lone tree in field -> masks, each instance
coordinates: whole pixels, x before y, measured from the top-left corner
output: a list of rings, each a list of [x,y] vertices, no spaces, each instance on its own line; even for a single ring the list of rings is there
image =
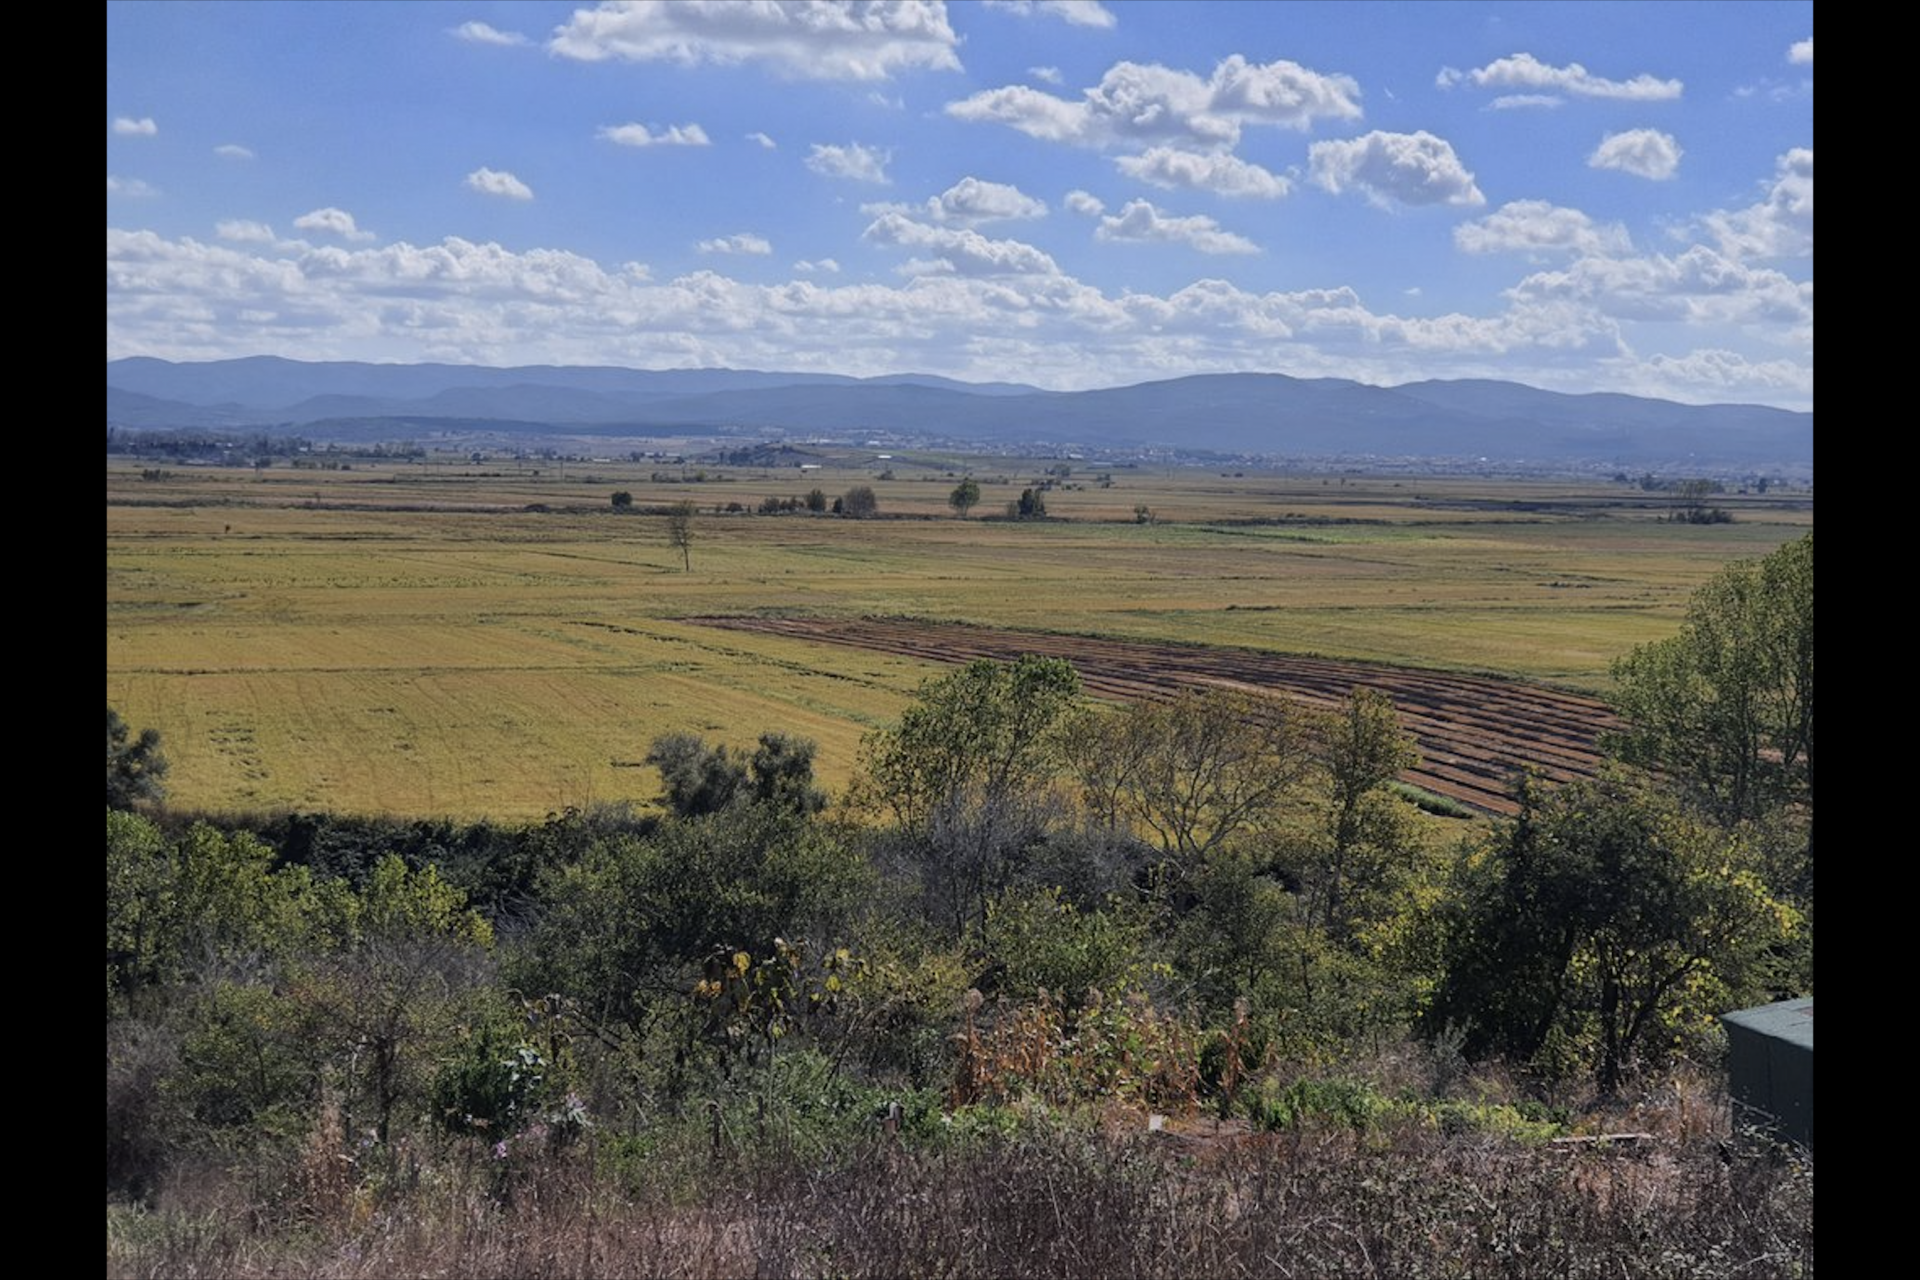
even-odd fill
[[[694,520],[696,511],[695,504],[688,499],[670,505],[667,511],[667,533],[670,546],[681,551],[683,556],[683,571],[690,571],[691,548],[695,540]]]
[[[631,492],[624,490],[614,492],[611,496],[611,505],[613,509],[623,511],[631,508],[633,501]]]
[[[106,713],[107,743],[107,808],[112,809],[130,809],[136,801],[161,799],[164,794],[163,779],[167,771],[167,761],[159,750],[160,738],[158,731],[148,728],[130,741],[130,729],[115,710],[109,706]]]
[[[962,519],[966,517],[969,510],[981,500],[980,488],[976,480],[968,476],[950,492],[948,501]]]
[[[870,486],[862,485],[849,489],[842,499],[842,513],[850,518],[865,519],[878,515],[878,502],[874,491]]]

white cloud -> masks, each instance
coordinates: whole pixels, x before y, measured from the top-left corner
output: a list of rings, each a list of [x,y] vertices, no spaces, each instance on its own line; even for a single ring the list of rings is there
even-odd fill
[[[696,247],[700,253],[763,256],[773,253],[771,243],[765,238],[756,234],[744,232],[725,237],[698,241]]]
[[[756,131],[745,135],[746,140],[753,142],[765,149],[775,149],[778,145],[769,135],[763,132]]]
[[[507,47],[529,44],[527,37],[518,33],[501,31],[482,21],[468,21],[450,31],[455,37],[466,42]]]
[[[916,249],[925,257],[895,282],[808,280],[753,285],[705,270],[655,282],[641,263],[605,266],[561,249],[518,250],[453,238],[427,245],[229,244],[109,228],[107,235],[107,358],[142,355],[201,361],[282,350],[313,359],[794,369],[870,376],[913,369],[970,379],[1016,380],[1071,390],[1203,372],[1270,371],[1388,383],[1431,377],[1499,377],[1570,391],[1593,391],[1595,357],[1619,362],[1605,384],[1663,394],[1709,395],[1703,377],[1748,378],[1740,397],[1799,404],[1811,399],[1810,337],[1789,336],[1787,325],[1810,327],[1811,288],[1702,257],[1692,263],[1589,260],[1580,272],[1537,281],[1494,313],[1403,316],[1375,311],[1348,287],[1260,293],[1208,278],[1165,295],[1124,291],[1111,296],[1062,273],[1038,250],[954,227],[913,227],[902,217],[868,239]],[[1621,322],[1595,303],[1701,324],[1732,315],[1734,329],[1702,332],[1698,347],[1738,352],[1737,360],[1676,354],[1663,364],[1635,361]],[[1746,343],[1799,346],[1760,358]],[[1764,382],[1799,383],[1767,393]],[[1649,350],[1685,351],[1663,341]]]
[[[1531,274],[1507,292],[1508,299],[1527,304],[1577,303],[1616,318],[1704,325],[1773,325],[1785,330],[1812,324],[1812,285],[1795,282],[1780,271],[1749,266],[1703,245],[1694,245],[1675,256],[1582,257],[1561,270]]]
[[[1279,198],[1289,194],[1292,185],[1287,179],[1230,154],[1183,151],[1168,147],[1156,147],[1139,156],[1122,156],[1115,162],[1121,173],[1156,186],[1168,189],[1184,188],[1210,191],[1218,195]]]
[[[805,274],[836,274],[840,272],[841,267],[838,261],[832,258],[825,258],[817,260],[798,260],[793,265],[793,270]]]
[[[1717,348],[1698,349],[1681,356],[1656,355],[1623,369],[1625,383],[1637,393],[1690,401],[1725,402],[1755,397],[1777,400],[1784,391],[1812,398],[1812,369],[1789,360],[1752,361],[1735,352]]]
[[[351,241],[367,241],[375,238],[373,233],[359,228],[351,214],[336,207],[325,207],[310,212],[295,219],[293,224],[297,229],[315,231],[338,236]]]
[[[865,231],[862,238],[877,244],[931,252],[934,258],[909,261],[902,270],[911,275],[952,274],[970,277],[1024,276],[1058,276],[1060,268],[1048,254],[1020,241],[992,239],[970,229],[926,225],[895,211],[882,214]]]
[[[656,131],[639,122],[616,126],[604,126],[598,130],[597,136],[623,146],[636,147],[673,146],[705,147],[711,145],[708,136],[699,124],[693,122],[683,126],[672,126]]]
[[[1048,212],[1046,204],[1011,185],[987,181],[968,175],[939,195],[928,199],[922,207],[870,206],[862,210],[876,214],[895,211],[940,224],[975,226],[995,221],[1032,219],[1042,217]]]
[[[514,200],[527,201],[534,199],[533,192],[529,186],[510,172],[493,170],[483,167],[467,175],[464,183],[468,188],[481,193]]]
[[[1798,65],[1813,65],[1813,38],[1809,37],[1790,46],[1788,53],[1789,62]]]
[[[1424,131],[1408,134],[1375,131],[1358,138],[1314,143],[1309,150],[1312,180],[1336,195],[1350,189],[1362,191],[1372,203],[1380,206],[1441,204],[1463,206],[1482,205],[1486,200],[1448,142]]]
[[[1445,89],[1467,81],[1480,88],[1508,88],[1546,91],[1590,98],[1641,101],[1677,100],[1683,93],[1683,83],[1676,79],[1662,80],[1644,73],[1622,82],[1595,76],[1577,62],[1555,68],[1524,52],[1500,59],[1484,67],[1463,73],[1451,67],[1443,69],[1436,78],[1437,86]]]
[[[1638,129],[1607,135],[1588,159],[1588,167],[1616,170],[1652,180],[1667,180],[1675,175],[1683,150],[1671,135],[1652,129]]]
[[[1105,208],[1104,203],[1097,197],[1086,191],[1077,189],[1067,193],[1063,201],[1066,208],[1072,212],[1086,216],[1097,216],[1103,213]]]
[[[1483,218],[1456,226],[1453,235],[1456,247],[1467,254],[1487,254],[1504,252],[1598,254],[1630,252],[1631,244],[1624,226],[1597,224],[1581,210],[1556,206],[1543,200],[1512,201]]]
[[[157,123],[150,117],[136,118],[118,117],[113,121],[112,130],[118,136],[139,136],[148,137],[155,136],[158,132]]]
[[[1117,216],[1103,216],[1095,234],[1097,240],[1123,242],[1166,242],[1184,244],[1200,252],[1211,254],[1257,254],[1259,247],[1244,237],[1222,230],[1214,219],[1202,215],[1172,216],[1143,200],[1128,202]]]
[[[891,152],[855,143],[844,146],[813,143],[805,164],[811,171],[825,176],[884,185],[891,183],[883,168],[891,157]]]
[[[226,159],[243,160],[251,160],[255,158],[255,152],[244,146],[232,143],[219,145],[213,148],[214,154]]]
[[[1776,160],[1776,176],[1764,200],[1743,210],[1711,212],[1702,221],[1716,239],[1722,252],[1736,258],[1804,256],[1813,250],[1813,151],[1796,147]]]
[[[123,178],[110,174],[106,178],[106,194],[137,198],[155,197],[160,194],[159,189],[146,181],[136,178]]]
[[[1488,104],[1490,109],[1499,110],[1538,108],[1550,109],[1565,105],[1565,99],[1559,96],[1550,94],[1514,94],[1496,97]]]
[[[278,239],[269,225],[258,221],[234,219],[217,222],[215,230],[219,238],[233,242],[271,244]]]
[[[1021,84],[987,90],[946,105],[947,114],[966,121],[1002,123],[1036,138],[1092,147],[1167,144],[1190,150],[1212,150],[1236,146],[1243,125],[1257,124],[1306,130],[1319,120],[1352,120],[1361,117],[1358,83],[1347,75],[1319,73],[1284,59],[1260,66],[1236,54],[1218,64],[1209,79],[1159,65],[1118,62],[1076,103]]]
[[[1054,66],[1036,66],[1028,68],[1028,75],[1033,78],[1049,84],[1060,85],[1064,83],[1064,76],[1060,69]]]
[[[1024,17],[1037,15],[1059,18],[1072,25],[1108,29],[1116,25],[1116,17],[1097,0],[985,0],[985,7],[1009,11]]]
[[[547,46],[557,55],[580,60],[676,61],[685,64],[763,62],[785,75],[812,79],[878,80],[909,69],[960,70],[956,36],[949,25],[944,4],[926,0],[872,0],[856,5],[836,5],[803,0],[763,0],[750,4],[730,0],[611,0],[592,9],[577,9]]]

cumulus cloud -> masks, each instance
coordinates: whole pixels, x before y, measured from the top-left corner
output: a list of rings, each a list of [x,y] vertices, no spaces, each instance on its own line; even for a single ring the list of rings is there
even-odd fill
[[[1313,181],[1334,194],[1357,189],[1377,206],[1439,204],[1465,206],[1482,205],[1486,200],[1448,142],[1425,131],[1408,134],[1375,131],[1358,138],[1314,143],[1310,149],[1310,170]]]
[[[846,145],[813,144],[805,163],[810,170],[824,176],[883,185],[891,183],[884,167],[891,157],[891,152],[855,143]]]
[[[763,256],[771,254],[772,246],[767,239],[756,234],[743,232],[724,237],[697,241],[696,248],[702,253],[733,254]]]
[[[1143,200],[1128,202],[1118,215],[1102,217],[1094,236],[1099,240],[1125,242],[1166,242],[1182,244],[1206,254],[1257,254],[1259,247],[1244,237],[1222,230],[1214,219],[1202,215],[1173,216]]]
[[[1105,208],[1104,203],[1097,197],[1086,191],[1077,189],[1067,193],[1063,201],[1066,208],[1072,212],[1086,216],[1097,216],[1103,213]]]
[[[533,191],[528,185],[511,173],[483,167],[467,175],[465,185],[476,192],[514,200],[528,201],[533,199]]]
[[[1485,217],[1456,227],[1453,234],[1456,248],[1471,254],[1514,252],[1538,255],[1552,253],[1592,254],[1630,252],[1631,244],[1625,228],[1617,224],[1600,225],[1580,210],[1557,206],[1541,200],[1512,201]]]
[[[629,123],[617,126],[604,126],[598,130],[597,136],[623,146],[636,147],[673,146],[705,147],[711,145],[708,136],[698,123],[667,127],[656,131],[643,124]]]
[[[1642,393],[1678,399],[1717,402],[1755,396],[1778,399],[1783,391],[1812,397],[1812,370],[1789,360],[1752,361],[1737,353],[1720,348],[1704,348],[1679,356],[1655,355],[1627,370],[1627,381]]]
[[[875,214],[897,212],[939,224],[975,226],[994,221],[1030,219],[1044,216],[1048,210],[1045,203],[1008,184],[997,183],[967,176],[938,196],[930,198],[921,206],[887,205],[863,206],[863,211]]]
[[[258,221],[237,219],[219,221],[215,226],[216,235],[221,239],[235,242],[269,244],[274,243],[277,238],[269,225]]]
[[[1230,197],[1281,198],[1289,193],[1292,185],[1287,179],[1230,154],[1183,151],[1169,147],[1156,147],[1139,156],[1120,157],[1115,162],[1121,173],[1159,187],[1203,190]]]
[[[873,243],[931,253],[933,257],[909,261],[901,270],[911,275],[952,274],[969,277],[1027,276],[1058,276],[1059,268],[1050,256],[1033,246],[1014,240],[992,239],[970,229],[926,225],[895,211],[882,214],[863,233],[863,238]]]
[[[374,233],[359,228],[352,214],[336,207],[326,207],[314,210],[295,219],[293,224],[297,229],[319,232],[337,236],[350,241],[367,241],[375,238]]]
[[[255,158],[255,153],[245,146],[230,143],[219,145],[213,148],[214,154],[225,159],[242,160],[251,160]]]
[[[1707,230],[1715,237],[1722,252],[1735,258],[1803,256],[1813,250],[1813,150],[1796,148],[1777,158],[1775,178],[1762,201],[1743,210],[1714,212],[1702,219]]]
[[[1026,17],[1037,15],[1058,18],[1072,25],[1108,29],[1116,25],[1116,17],[1097,0],[985,0],[985,7],[1001,9]]]
[[[551,52],[577,60],[677,61],[683,64],[760,62],[783,74],[812,79],[879,80],[910,69],[959,70],[958,39],[949,24],[944,4],[921,0],[870,0],[858,5],[829,5],[806,0],[763,0],[749,5],[732,0],[609,0],[592,9],[577,9],[547,45]]]
[[[1397,315],[1370,308],[1351,287],[1260,293],[1206,278],[1170,293],[1103,292],[1057,270],[1040,251],[956,227],[911,227],[897,214],[868,242],[894,241],[923,258],[894,282],[798,278],[757,285],[705,270],[657,282],[639,262],[607,265],[558,249],[515,250],[453,238],[432,244],[207,243],[109,227],[107,235],[107,355],[206,361],[280,349],[322,359],[771,368],[872,375],[917,369],[963,378],[1079,388],[1204,372],[1271,370],[1388,383],[1427,377],[1504,377],[1571,391],[1592,391],[1595,358],[1620,361],[1608,384],[1663,393],[1624,339],[1625,324],[1594,305],[1645,306],[1663,320],[1738,316],[1737,327],[1702,338],[1699,347],[1736,351],[1757,370],[1739,395],[1776,402],[1810,399],[1811,354],[1757,357],[1745,342],[1808,342],[1760,320],[1774,307],[1810,327],[1811,288],[1710,260],[1640,266],[1639,296],[1614,294],[1615,277],[1567,272],[1562,286],[1540,281],[1490,314]],[[1801,387],[1769,394],[1757,385],[1774,374]],[[1725,378],[1740,377],[1738,364],[1720,361]],[[1675,294],[1679,284],[1719,293]]]
[[[159,189],[146,181],[136,178],[124,178],[109,174],[106,178],[106,190],[108,195],[138,198],[154,197],[160,194]]]
[[[1358,83],[1351,76],[1319,73],[1287,60],[1253,65],[1237,53],[1218,64],[1209,78],[1153,64],[1118,62],[1076,103],[1024,85],[1003,86],[947,104],[946,113],[964,121],[1001,123],[1039,139],[1096,147],[1162,144],[1192,150],[1214,150],[1236,146],[1243,126],[1253,124],[1307,130],[1318,120],[1352,120],[1361,117]]]
[[[842,268],[836,259],[830,258],[824,258],[817,260],[798,260],[793,265],[793,270],[805,274],[838,274]]]
[[[1435,84],[1444,89],[1466,82],[1481,88],[1509,88],[1559,93],[1588,98],[1640,101],[1677,100],[1683,93],[1683,83],[1677,79],[1665,80],[1643,73],[1623,82],[1595,76],[1578,62],[1556,68],[1524,52],[1505,57],[1478,69],[1464,72],[1448,66],[1437,75]]]
[[[1650,128],[1632,130],[1607,135],[1588,159],[1588,165],[1593,168],[1617,170],[1652,180],[1666,180],[1674,176],[1683,153],[1682,149],[1671,135]]]
[[[1529,304],[1577,303],[1616,318],[1707,325],[1773,325],[1790,328],[1812,324],[1812,289],[1775,270],[1750,266],[1704,245],[1695,245],[1674,256],[1583,257],[1561,270],[1531,274],[1507,292],[1508,299]]]
[[[775,149],[777,144],[769,135],[763,132],[756,131],[745,135],[747,140],[755,143],[764,149]]]
[[[1788,53],[1789,62],[1798,65],[1813,65],[1813,38],[1809,37],[1790,46]]]
[[[529,44],[527,37],[518,33],[501,31],[482,21],[468,21],[450,31],[457,39],[472,43],[509,47]]]
[[[158,134],[157,123],[150,117],[135,118],[118,117],[113,122],[112,129],[115,134],[121,136],[135,136],[150,137]]]

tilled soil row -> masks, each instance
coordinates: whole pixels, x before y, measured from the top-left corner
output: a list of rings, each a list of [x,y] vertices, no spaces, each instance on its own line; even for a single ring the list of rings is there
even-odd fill
[[[685,621],[736,630],[772,634],[957,664],[983,658],[1007,661],[1029,654],[1070,660],[1090,693],[1119,700],[1165,700],[1185,689],[1223,686],[1290,696],[1315,707],[1332,708],[1359,687],[1379,690],[1393,699],[1404,727],[1419,743],[1423,763],[1401,775],[1404,780],[1484,812],[1506,815],[1517,811],[1510,784],[1515,773],[1528,767],[1557,782],[1592,776],[1599,767],[1598,737],[1620,723],[1604,703],[1590,697],[1504,679],[1317,658],[1025,632],[957,624],[891,619],[844,620],[750,617],[700,617]]]

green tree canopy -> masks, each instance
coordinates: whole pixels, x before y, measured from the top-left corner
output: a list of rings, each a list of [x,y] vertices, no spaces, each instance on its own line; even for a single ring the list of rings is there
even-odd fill
[[[1540,796],[1533,784],[1525,787],[1521,816],[1461,863],[1456,903],[1447,922],[1445,976],[1429,1014],[1432,1024],[1466,1030],[1468,1053],[1500,1052],[1522,1061],[1591,1062],[1603,1091],[1614,1092],[1638,1057],[1658,1053],[1673,1042],[1652,1035],[1761,996],[1766,957],[1801,925],[1799,915],[1769,894],[1742,839],[1691,817],[1640,778],[1620,772]]]
[[[981,490],[977,481],[969,476],[961,481],[949,494],[949,505],[953,507],[961,518],[965,518],[970,509],[981,501]]]
[[[862,746],[866,793],[908,827],[924,825],[938,810],[964,800],[995,802],[1042,784],[1060,763],[1059,729],[1080,696],[1080,679],[1066,660],[1028,655],[1008,664],[982,658],[949,675],[925,683],[895,728],[869,733]]]
[[[107,748],[107,808],[126,809],[138,802],[160,800],[166,792],[163,783],[169,765],[160,750],[160,733],[149,727],[133,738],[130,729],[114,708],[110,706],[106,710]]]
[[[1724,826],[1776,812],[1782,805],[1802,805],[1810,817],[1813,795],[1813,536],[1810,532],[1761,560],[1732,563],[1693,595],[1680,635],[1640,647],[1614,665],[1615,703],[1627,726],[1607,744],[1622,760],[1658,771],[1677,784],[1692,804]]]

